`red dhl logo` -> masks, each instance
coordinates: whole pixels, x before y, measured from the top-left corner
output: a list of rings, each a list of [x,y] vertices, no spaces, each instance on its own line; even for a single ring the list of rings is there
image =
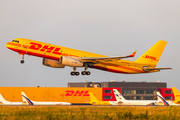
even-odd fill
[[[142,57],[144,58],[154,60],[159,61],[156,59],[157,58],[152,56],[146,55]]]
[[[54,54],[60,55],[63,53],[59,52],[61,49],[61,48],[51,46],[45,45],[44,46],[40,44],[32,42],[29,44],[31,44],[29,48],[29,49],[38,50],[43,52],[47,51],[45,52],[50,53],[52,52]]]
[[[70,56],[77,57],[79,56],[64,53],[62,53],[62,50],[60,53],[61,48],[51,46],[38,44],[38,43],[31,42],[30,44],[31,44],[29,48],[30,49],[34,50],[38,50],[42,52],[52,53],[50,52],[54,53],[53,54],[65,56]]]
[[[176,95],[176,97],[180,97],[180,95]]]
[[[87,91],[81,90],[83,91],[79,90],[76,91],[72,90],[66,90],[68,91],[64,91],[66,92],[65,95],[59,95],[62,96],[90,96],[89,93],[89,91]]]

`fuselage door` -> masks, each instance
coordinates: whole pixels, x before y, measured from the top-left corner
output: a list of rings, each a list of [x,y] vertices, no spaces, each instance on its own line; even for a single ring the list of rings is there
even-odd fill
[[[23,47],[23,48],[28,49],[29,47],[29,40],[24,40]]]

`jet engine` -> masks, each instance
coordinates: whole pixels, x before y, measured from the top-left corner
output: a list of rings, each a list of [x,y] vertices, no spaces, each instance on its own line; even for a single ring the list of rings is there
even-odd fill
[[[61,58],[61,62],[59,62],[63,65],[73,67],[83,67],[83,62],[80,61],[76,59],[75,58],[62,56]]]
[[[62,65],[59,61],[49,59],[43,58],[42,63],[45,67],[46,66],[56,68],[64,68],[65,66],[66,65]]]

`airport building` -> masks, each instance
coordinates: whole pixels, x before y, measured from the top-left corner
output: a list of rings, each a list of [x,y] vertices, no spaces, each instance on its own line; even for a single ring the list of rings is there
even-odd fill
[[[174,96],[171,88],[167,88],[167,84],[163,82],[124,82],[126,81],[118,82],[113,81],[109,82],[84,82],[68,83],[68,87],[83,87],[88,88],[86,87],[94,88],[101,87],[102,89],[102,100],[107,101],[113,101],[114,96],[112,93],[112,89],[114,88],[118,88],[121,90],[121,94],[126,98],[124,99],[131,100],[153,100],[157,99],[156,96],[156,91],[160,91],[160,92],[165,99],[168,100],[174,100]]]
[[[118,82],[113,81],[109,82],[82,82],[68,83],[68,87],[39,87],[41,86],[35,87],[0,87],[0,92],[5,99],[9,101],[15,102],[22,101],[21,91],[22,92],[24,92],[29,98],[30,99],[34,101],[48,101],[55,102],[59,101],[64,102],[69,102],[73,104],[87,104],[90,100],[90,92],[93,93],[96,98],[101,101],[116,101],[113,91],[113,89],[117,89],[126,99],[141,100],[150,100],[157,99],[156,96],[156,91],[158,90],[166,100],[175,100],[174,95],[171,88],[167,88],[167,84],[162,82],[124,82],[126,81]]]

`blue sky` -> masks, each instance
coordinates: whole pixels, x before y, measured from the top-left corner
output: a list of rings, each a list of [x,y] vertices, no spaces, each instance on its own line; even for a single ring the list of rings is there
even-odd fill
[[[130,0],[126,1],[122,0],[115,0],[111,1],[107,0],[98,0],[94,1],[90,0],[70,0],[66,1],[58,0],[43,0],[15,0],[0,0],[0,31],[1,35],[0,46],[0,57],[1,55],[0,64],[0,86],[22,86],[33,87],[37,86],[58,87],[66,87],[68,82],[83,82],[88,81],[101,82],[113,80],[117,81],[138,82],[144,81],[151,82],[161,81],[167,83],[168,87],[177,87],[180,91],[179,77],[180,79],[180,58],[179,54],[180,36],[180,13],[179,0],[153,0],[149,1],[139,0]],[[73,70],[70,66],[63,69],[58,69],[46,67],[42,65],[42,58],[39,58],[25,55],[25,64],[20,64],[21,56],[5,47],[5,44],[16,38],[30,38],[30,39],[63,46],[90,52],[111,56],[116,56],[129,55],[135,50],[137,50],[136,57],[128,59],[133,61],[137,59],[147,50],[159,40],[164,40],[168,42],[157,67],[172,67],[174,70],[165,70],[160,72],[148,74],[140,74],[132,75],[112,73],[93,69],[88,69],[92,72],[90,76],[82,76],[74,77],[70,76],[70,72]],[[77,71],[82,71],[84,68],[78,68]]]

